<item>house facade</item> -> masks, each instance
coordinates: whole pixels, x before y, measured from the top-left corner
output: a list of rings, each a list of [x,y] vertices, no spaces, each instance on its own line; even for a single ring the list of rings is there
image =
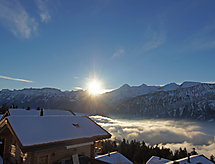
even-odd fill
[[[0,154],[3,158],[4,163],[12,163],[41,164],[45,164],[62,163],[66,161],[73,161],[73,163],[78,163],[80,156],[86,157],[90,159],[94,159],[95,153],[94,145],[96,141],[112,137],[109,133],[93,121],[88,117],[77,116],[71,115],[63,115],[41,116],[31,115],[27,116],[19,115],[14,116],[10,115],[2,119],[0,123]]]

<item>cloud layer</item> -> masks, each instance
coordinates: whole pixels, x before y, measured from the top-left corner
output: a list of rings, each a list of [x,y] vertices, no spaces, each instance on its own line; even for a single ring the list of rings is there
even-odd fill
[[[10,0],[12,1],[5,0],[1,0],[0,3],[0,20],[3,25],[4,26],[16,36],[20,36],[24,38],[29,38],[33,32],[35,32],[37,29],[37,24],[34,18],[33,18],[29,15],[25,9],[18,0]]]
[[[158,144],[174,149],[178,149],[180,147],[186,147],[190,152],[193,147],[195,147],[199,153],[202,153],[207,156],[210,156],[211,154],[215,154],[215,132],[213,131],[214,123],[203,123],[183,121],[161,120],[141,120],[137,121],[123,120],[112,119],[107,117],[99,116],[92,116],[91,118],[101,125],[103,127],[113,135],[112,138],[120,139],[125,138],[129,140],[135,139],[141,141],[143,140],[151,145]]]
[[[0,24],[15,35],[15,36],[23,38],[30,38],[37,30],[40,22],[44,23],[48,22],[51,18],[50,12],[48,8],[48,1],[50,0],[36,0],[31,4],[38,10],[37,14],[32,13],[33,9],[27,10],[29,6],[24,6],[20,0],[9,0],[11,1],[5,0],[0,0]],[[40,18],[40,21],[38,21],[37,16],[38,14]]]

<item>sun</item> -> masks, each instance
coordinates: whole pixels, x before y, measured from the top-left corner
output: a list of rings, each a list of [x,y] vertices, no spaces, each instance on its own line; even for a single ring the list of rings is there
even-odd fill
[[[88,84],[88,87],[87,88],[88,92],[92,95],[97,95],[102,93],[103,91],[103,89],[100,81],[96,79],[91,80]]]

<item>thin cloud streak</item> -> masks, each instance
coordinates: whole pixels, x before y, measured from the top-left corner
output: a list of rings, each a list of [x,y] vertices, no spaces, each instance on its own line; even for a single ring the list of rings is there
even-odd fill
[[[79,79],[79,77],[77,76],[72,77],[75,79]]]
[[[112,58],[114,58],[122,56],[125,52],[126,51],[122,48],[119,49],[113,53]]]
[[[33,81],[22,79],[9,77],[0,75],[0,78],[10,80],[18,81],[30,83],[33,83]]]
[[[147,34],[150,39],[143,44],[142,49],[145,52],[147,52],[157,48],[164,44],[166,40],[166,32],[163,30],[159,30],[157,31],[153,29],[149,26],[147,32]]]
[[[79,87],[74,87],[75,90],[83,90],[83,88]]]
[[[115,89],[102,89],[101,94],[102,94],[113,91]],[[79,86],[73,88],[76,90],[83,90],[84,92],[85,89],[81,87],[77,87]]]
[[[189,50],[205,50],[214,49],[215,47],[215,40],[213,36],[214,36],[215,32],[215,24],[211,24],[211,25],[206,26],[199,30],[195,32],[186,39],[183,46],[182,51]]]
[[[110,92],[116,89],[116,88],[112,89],[103,89],[103,92],[101,93],[105,93]]]
[[[211,84],[215,84],[215,81],[209,81],[205,82],[201,82],[204,83]]]

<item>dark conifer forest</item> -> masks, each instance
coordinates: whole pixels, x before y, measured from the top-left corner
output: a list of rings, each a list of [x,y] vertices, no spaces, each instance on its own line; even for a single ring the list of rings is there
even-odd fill
[[[187,157],[191,155],[195,155],[199,154],[195,151],[195,147],[191,152],[188,152],[186,148],[179,148],[178,150],[172,151],[171,149],[163,147],[160,147],[157,145],[152,146],[148,145],[143,141],[141,142],[134,140],[129,141],[125,139],[121,140],[123,141],[109,140],[107,140],[102,143],[102,150],[100,154],[106,154],[114,151],[118,151],[130,160],[136,164],[142,164],[147,162],[152,156],[156,156],[174,161],[175,160]],[[214,157],[215,156],[211,155],[210,160],[214,162]]]

